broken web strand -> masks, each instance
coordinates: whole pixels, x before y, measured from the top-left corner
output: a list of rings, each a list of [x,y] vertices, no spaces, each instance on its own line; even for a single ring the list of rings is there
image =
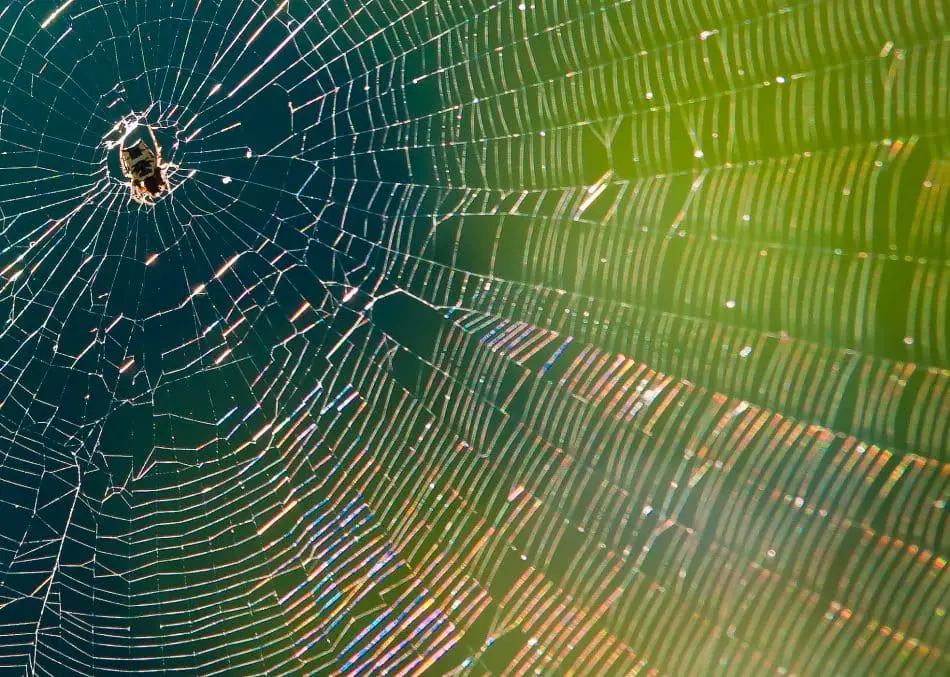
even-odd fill
[[[631,668],[817,671],[836,660],[939,672],[940,593],[892,612],[871,594],[886,583],[867,562],[898,561],[932,582],[909,591],[945,589],[938,516],[899,521],[893,514],[941,514],[946,335],[938,304],[946,285],[945,242],[936,247],[925,195],[911,190],[916,240],[878,214],[888,182],[874,168],[939,183],[948,108],[935,99],[942,23],[933,3],[919,3],[882,25],[870,7],[828,3],[691,11],[676,3],[651,3],[648,23],[625,2],[572,11],[556,3],[390,5],[269,7],[247,2],[235,6],[104,3],[59,13],[91,55],[90,22],[106,15],[111,36],[144,35],[139,62],[114,56],[125,91],[182,123],[175,151],[187,178],[173,198],[110,229],[109,222],[127,209],[122,188],[97,177],[111,188],[68,216],[37,246],[11,242],[13,255],[61,262],[12,281],[11,304],[74,318],[82,309],[102,326],[93,339],[66,322],[46,330],[61,337],[72,372],[102,385],[82,415],[72,414],[63,391],[44,434],[26,435],[40,405],[6,419],[23,452],[5,467],[59,497],[110,495],[65,524],[108,533],[94,543],[65,529],[33,533],[11,559],[54,574],[35,596],[21,582],[16,603],[44,600],[14,646],[32,646],[38,673],[123,664],[190,670],[420,669],[434,662],[485,669]],[[293,119],[318,118],[250,151],[246,109],[277,110],[295,90]],[[26,464],[84,441],[90,461],[71,484]],[[438,83],[440,104],[412,117],[385,97],[410,98],[415,80]],[[58,363],[28,345],[9,362],[29,382]],[[95,146],[48,140],[45,131],[24,145],[64,161]],[[895,334],[889,318],[910,285],[917,302],[908,324],[930,330]],[[30,36],[52,5],[26,2],[6,16]],[[147,403],[144,439],[113,439],[138,401]],[[96,259],[103,254],[172,276],[127,278]],[[883,97],[828,106],[870,79]],[[94,596],[95,621],[70,611],[69,596]],[[209,62],[229,69],[220,90],[197,70]],[[7,336],[19,340],[37,321],[21,310]],[[431,160],[438,180],[416,184],[404,177]],[[810,666],[787,634],[804,643],[823,638]],[[56,522],[59,502],[35,501],[46,510],[30,526]],[[79,205],[44,189],[39,208]],[[839,25],[844,37],[830,44],[813,25]],[[408,78],[409,57],[436,56]],[[225,395],[202,403],[183,401],[187,392]],[[122,288],[133,291],[131,306],[109,304]],[[91,654],[69,649],[78,637],[98,648]],[[60,283],[55,270],[75,277],[78,294]],[[319,43],[330,55],[298,62]],[[58,560],[36,548],[63,543]],[[902,406],[919,425],[897,423]]]

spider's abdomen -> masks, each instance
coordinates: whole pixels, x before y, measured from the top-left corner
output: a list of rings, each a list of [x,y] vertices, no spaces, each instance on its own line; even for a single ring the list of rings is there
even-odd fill
[[[128,178],[139,181],[143,181],[155,173],[155,156],[152,150],[147,147],[143,141],[139,140],[136,144],[130,147],[121,149],[120,158],[123,174]]]

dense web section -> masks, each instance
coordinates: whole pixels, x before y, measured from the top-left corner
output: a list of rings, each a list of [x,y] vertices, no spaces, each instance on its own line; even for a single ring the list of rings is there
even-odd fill
[[[0,9],[0,669],[4,674],[83,675],[146,671],[191,674],[948,675],[950,443],[950,25],[941,0],[9,0]],[[152,136],[161,147],[168,189],[151,204],[137,202],[119,168],[119,149]]]

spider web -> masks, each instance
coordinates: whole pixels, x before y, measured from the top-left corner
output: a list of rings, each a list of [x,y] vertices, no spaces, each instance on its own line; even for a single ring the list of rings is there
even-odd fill
[[[950,464],[950,183],[950,48],[946,10],[938,0],[595,0],[235,0],[10,0],[0,13],[0,668],[13,674],[102,674],[147,671],[211,674],[947,674],[950,641],[947,515]],[[148,136],[149,127],[161,145],[171,190],[150,206],[135,204],[118,169],[117,147]]]

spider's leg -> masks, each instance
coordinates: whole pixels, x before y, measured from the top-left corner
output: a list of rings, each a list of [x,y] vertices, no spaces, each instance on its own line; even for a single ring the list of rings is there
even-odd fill
[[[155,136],[153,131],[150,126],[147,128],[150,135],[153,145],[155,149],[156,161],[156,166],[161,166],[162,162],[162,149]]]

